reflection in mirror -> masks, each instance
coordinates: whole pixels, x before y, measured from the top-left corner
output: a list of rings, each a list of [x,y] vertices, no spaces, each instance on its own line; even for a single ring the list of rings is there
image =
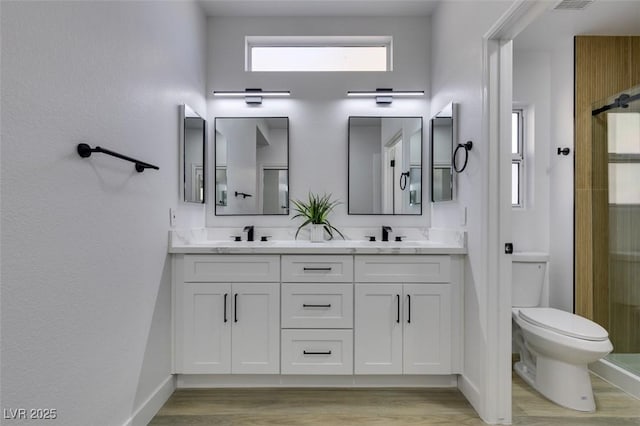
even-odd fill
[[[288,117],[256,118],[215,118],[215,198],[215,215],[289,215],[288,148]]]
[[[183,199],[186,202],[199,203],[205,203],[205,191],[204,174],[206,133],[205,120],[196,113],[187,105],[183,105],[182,112],[183,119],[182,144],[182,184],[184,194]]]
[[[223,206],[227,206],[227,182],[226,167],[216,167],[216,174],[215,178],[216,186],[215,184],[216,192],[215,196],[216,198],[216,205]]]
[[[349,135],[348,214],[375,214],[418,215],[422,214],[422,117],[349,117]]]
[[[455,104],[449,103],[446,107],[431,119],[431,193],[433,202],[448,201],[453,200],[453,186],[452,159],[454,135],[455,123]]]

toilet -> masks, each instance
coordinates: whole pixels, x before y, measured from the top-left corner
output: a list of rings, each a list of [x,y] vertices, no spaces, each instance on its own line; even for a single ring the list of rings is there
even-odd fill
[[[580,411],[590,412],[595,411],[595,403],[587,364],[597,361],[612,351],[613,347],[604,328],[590,320],[568,312],[546,307],[540,307],[548,255],[544,253],[513,253],[512,296],[513,340],[514,350],[520,354],[520,361],[515,364],[514,369],[521,378],[540,393],[552,401],[564,407]]]

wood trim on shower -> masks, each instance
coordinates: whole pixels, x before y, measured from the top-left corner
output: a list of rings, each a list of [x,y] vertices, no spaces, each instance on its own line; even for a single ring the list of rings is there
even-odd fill
[[[624,90],[640,84],[640,36],[576,36],[574,40],[575,91],[574,108],[574,151],[575,155],[574,186],[575,225],[574,256],[575,283],[574,294],[574,312],[595,321],[605,327],[609,327],[608,278],[608,221],[608,176],[606,144],[597,142],[606,140],[606,126],[593,128],[591,111],[594,103],[615,95]]]

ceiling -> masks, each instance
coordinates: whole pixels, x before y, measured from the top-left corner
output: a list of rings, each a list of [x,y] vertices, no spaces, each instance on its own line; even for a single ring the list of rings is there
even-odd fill
[[[432,14],[440,0],[198,0],[208,16],[354,16],[427,16]]]
[[[514,49],[522,49],[550,50],[561,41],[572,40],[574,35],[640,35],[640,0],[597,0],[583,10],[557,10],[549,9],[514,39]]]
[[[596,0],[583,10],[557,10],[551,9],[559,0],[547,0],[550,6],[548,10],[515,38],[514,49],[552,50],[560,40],[571,40],[574,35],[588,34],[597,35],[640,35],[640,0]],[[441,1],[461,1],[459,0],[198,0],[207,15],[224,17],[241,16],[324,16],[332,17],[343,16],[430,16]]]

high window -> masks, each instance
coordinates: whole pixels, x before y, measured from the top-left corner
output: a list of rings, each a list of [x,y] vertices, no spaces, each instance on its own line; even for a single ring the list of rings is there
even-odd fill
[[[311,36],[285,37],[275,36],[270,37],[252,36],[246,38],[246,53],[245,70],[253,72],[321,72],[346,71],[358,72],[375,71],[392,71],[392,57],[391,53],[392,41],[391,37],[365,36],[342,37],[326,36],[321,37]]]
[[[516,109],[512,111],[512,207],[523,207],[524,193],[524,158],[523,154],[524,140],[524,125],[523,109]]]

